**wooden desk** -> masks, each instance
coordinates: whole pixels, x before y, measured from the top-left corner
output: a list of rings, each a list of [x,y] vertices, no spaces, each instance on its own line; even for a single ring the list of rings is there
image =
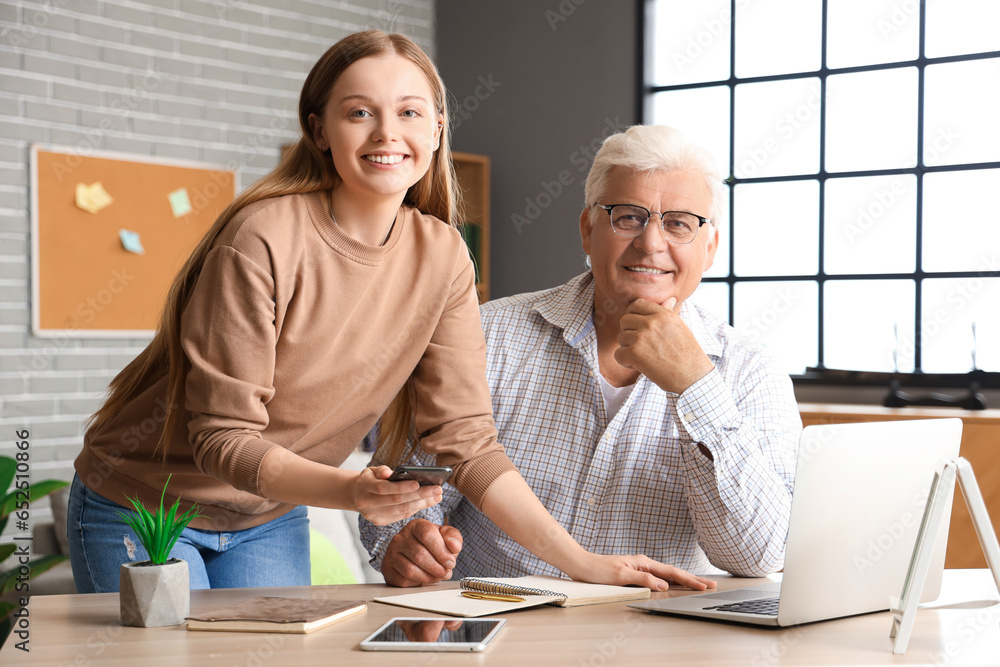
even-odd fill
[[[628,608],[624,603],[572,608],[542,607],[506,614],[509,623],[492,645],[482,654],[361,652],[359,642],[392,616],[434,616],[422,612],[371,602],[366,612],[309,635],[189,632],[183,626],[149,629],[122,627],[118,622],[118,594],[39,596],[30,601],[30,654],[15,649],[13,635],[0,653],[0,663],[7,667],[15,665],[85,667],[111,664],[176,667],[180,665],[231,667],[365,665],[422,667],[432,665],[604,666],[609,665],[847,665],[914,664],[995,665],[1000,662],[1000,604],[988,570],[948,570],[941,600],[919,612],[907,654],[894,657],[888,635],[892,616],[885,612],[784,629],[759,628],[654,615]],[[192,612],[203,612],[259,594],[363,599],[403,590],[377,585],[198,591],[192,592]],[[719,577],[720,588],[731,588],[765,581]],[[653,596],[691,594],[680,590]]]

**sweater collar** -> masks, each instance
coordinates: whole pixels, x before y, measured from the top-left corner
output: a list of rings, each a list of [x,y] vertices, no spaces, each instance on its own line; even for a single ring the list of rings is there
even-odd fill
[[[334,250],[347,257],[360,263],[375,266],[381,263],[384,257],[390,252],[401,236],[412,212],[407,206],[400,206],[386,242],[380,246],[372,246],[356,240],[341,229],[331,217],[327,204],[327,191],[317,191],[306,194],[310,214],[315,227],[323,238]]]

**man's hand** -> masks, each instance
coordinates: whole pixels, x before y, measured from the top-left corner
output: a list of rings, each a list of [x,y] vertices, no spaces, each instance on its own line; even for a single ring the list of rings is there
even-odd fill
[[[662,305],[639,298],[630,304],[621,319],[618,339],[619,347],[614,354],[616,361],[623,366],[639,371],[664,390],[680,394],[715,367],[702,349],[689,328],[673,310],[676,300],[672,297]]]
[[[423,519],[415,519],[404,526],[402,530],[394,536],[388,545],[381,569],[387,583],[394,586],[409,587],[438,583],[451,578],[457,555],[462,550],[463,540],[461,534],[456,528],[449,526],[440,526]]]

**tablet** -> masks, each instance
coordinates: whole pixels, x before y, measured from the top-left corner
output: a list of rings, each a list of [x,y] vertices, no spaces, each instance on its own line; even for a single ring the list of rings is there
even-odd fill
[[[506,619],[501,618],[487,619],[470,619],[414,617],[397,617],[389,621],[360,643],[361,649],[375,651],[435,651],[476,652],[484,650],[506,623]]]

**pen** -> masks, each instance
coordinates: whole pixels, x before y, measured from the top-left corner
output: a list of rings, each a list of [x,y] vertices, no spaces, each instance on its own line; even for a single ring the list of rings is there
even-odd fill
[[[466,591],[461,592],[462,596],[469,598],[495,601],[510,602],[522,602],[526,599],[518,596],[488,593],[474,591]]]

